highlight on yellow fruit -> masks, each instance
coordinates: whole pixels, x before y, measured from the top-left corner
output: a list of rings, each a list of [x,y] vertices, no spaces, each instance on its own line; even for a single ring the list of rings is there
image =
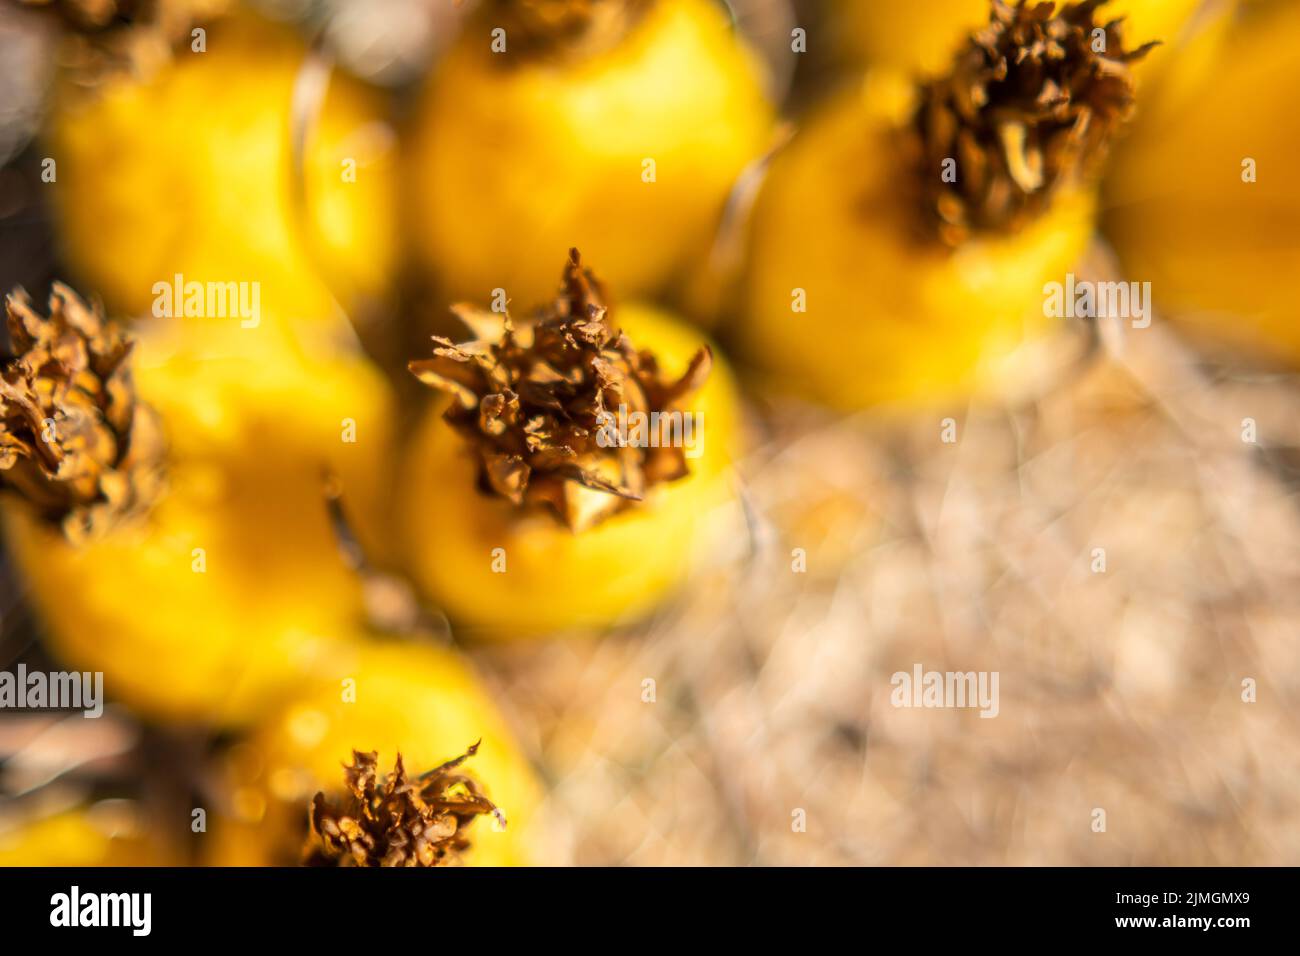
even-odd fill
[[[112,422],[117,411],[65,403],[47,411],[54,439],[67,438],[69,446],[145,448],[138,424],[156,417],[167,442],[157,453],[162,484],[149,484],[130,514],[113,514],[105,502],[123,498],[117,487],[143,485],[139,463],[79,461],[76,469],[102,475],[80,522],[58,521],[59,481],[35,475],[24,460],[0,476],[11,487],[2,505],[6,538],[43,622],[49,647],[61,661],[78,670],[103,671],[107,695],[150,717],[238,726],[251,720],[332,648],[338,624],[363,614],[362,589],[342,559],[325,502],[325,472],[336,474],[350,518],[365,540],[379,539],[391,416],[388,392],[380,375],[362,360],[332,350],[310,355],[269,322],[256,329],[152,327],[137,341],[134,362],[135,431],[85,441],[75,432],[79,422]],[[87,388],[95,359],[78,380]],[[106,395],[126,394],[109,384]],[[25,443],[41,440],[23,431]]]
[[[304,42],[289,29],[243,13],[211,23],[201,52],[188,45],[175,50],[170,61],[142,76],[114,74],[87,90],[66,76],[55,94],[45,140],[57,177],[50,183],[64,255],[86,286],[100,291],[114,314],[149,315],[157,297],[156,283],[173,283],[175,275],[199,283],[259,282],[264,297],[290,303],[314,292],[321,276],[347,306],[362,296],[379,296],[390,278],[396,256],[395,197],[396,143],[376,94],[339,72],[332,74],[317,118],[309,120],[299,180],[291,150],[294,85],[308,55]]]
[[[1063,320],[1046,317],[1045,286],[1064,281],[1090,241],[1095,209],[1093,171],[1115,129],[1127,115],[1132,91],[1123,62],[1095,72],[1089,62],[1093,19],[1079,9],[1045,24],[1028,8],[1004,9],[991,36],[995,57],[974,41],[953,60],[946,75],[916,86],[898,73],[879,71],[822,106],[772,162],[751,221],[750,253],[737,332],[754,365],[776,385],[836,407],[942,402],[978,394],[998,381],[1006,360],[1018,346]],[[1038,38],[1049,28],[1073,51],[1066,59],[1043,58]],[[1071,131],[1082,112],[1089,114],[1082,141]],[[998,77],[1003,56],[1014,74],[1004,84]],[[1106,95],[1089,102],[1093,84],[1107,84]],[[1123,43],[1111,32],[1107,46],[1119,57]]]
[[[901,3],[894,0],[855,0],[833,6],[833,33],[850,59],[872,66],[879,66],[928,75],[942,73],[967,36],[987,24],[993,0],[928,0],[922,3]],[[1100,8],[1099,21],[1124,18],[1124,36],[1131,47],[1154,39],[1175,47],[1188,20],[1202,5],[1204,0],[1107,0]],[[1011,6],[1016,0],[1004,0]]]
[[[160,846],[156,834],[146,832],[128,802],[109,800],[87,807],[76,807],[33,819],[0,817],[0,867],[116,867],[176,865],[180,862],[173,852]]]
[[[1300,81],[1300,55],[1294,41],[1300,30],[1300,6],[1264,3],[1224,36],[1201,37],[1186,62],[1177,63],[1160,81],[1176,91],[1142,114],[1114,156],[1106,183],[1104,229],[1119,254],[1127,281],[1151,282],[1151,294],[1160,313],[1203,342],[1294,365],[1300,364],[1300,303],[1289,282],[1300,255],[1300,185],[1295,174],[1295,158],[1300,152],[1300,122],[1287,97]]]
[[[308,809],[316,793],[332,794],[343,789],[344,767],[353,763],[353,751],[378,752],[379,766],[389,770],[399,752],[407,772],[415,777],[459,756],[477,741],[477,750],[460,768],[505,816],[504,828],[487,817],[476,819],[466,832],[471,843],[461,862],[472,865],[522,865],[538,862],[545,835],[538,815],[539,785],[504,722],[467,663],[452,650],[428,645],[383,643],[359,637],[345,642],[347,649],[321,667],[318,682],[309,685],[260,726],[249,739],[233,747],[222,760],[224,804],[214,815],[204,850],[206,862],[216,865],[294,865],[301,861],[308,830]]]
[[[773,121],[758,58],[736,34],[715,0],[603,0],[566,3],[579,26],[563,36],[551,36],[534,19],[544,0],[525,0],[517,4],[487,2],[432,74],[415,119],[410,161],[413,243],[453,299],[484,301],[500,288],[516,303],[537,303],[552,294],[555,264],[575,244],[600,267],[607,280],[627,298],[658,290],[708,247],[737,174],[765,148]]]
[[[730,372],[697,331],[670,315],[639,303],[606,310],[597,289],[572,285],[580,273],[575,253],[569,268],[569,290],[542,324],[550,337],[577,334],[566,316],[590,316],[605,337],[621,331],[633,352],[654,355],[660,382],[677,384],[678,394],[657,419],[637,418],[638,397],[648,390],[612,369],[625,361],[615,340],[576,355],[571,366],[557,369],[552,353],[536,356],[543,333],[520,323],[517,340],[533,341],[509,373],[498,368],[487,385],[431,407],[412,439],[400,498],[408,566],[429,597],[476,638],[514,638],[571,629],[597,629],[642,617],[673,592],[735,532],[736,502],[732,465],[739,445],[739,398]],[[453,366],[466,354],[498,345],[497,331],[463,348],[444,341],[434,353]],[[458,374],[433,362],[411,364],[422,381],[436,385],[439,374]],[[541,391],[516,376],[518,366],[543,370]],[[605,401],[608,429],[603,438],[594,402]],[[472,325],[491,324],[493,315],[461,312]],[[556,370],[576,385],[548,391]],[[564,410],[549,418],[555,394],[563,396]],[[493,417],[512,422],[498,430]],[[602,384],[606,370],[618,380]],[[484,420],[484,434],[473,433]]]

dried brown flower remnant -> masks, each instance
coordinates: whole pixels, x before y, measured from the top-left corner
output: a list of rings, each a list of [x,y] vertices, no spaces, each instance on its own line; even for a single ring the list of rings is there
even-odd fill
[[[479,749],[477,741],[462,755],[412,780],[407,778],[401,755],[397,755],[393,772],[381,779],[377,773],[377,753],[353,752],[353,764],[345,767],[346,792],[339,806],[331,806],[323,792],[314,797],[310,812],[311,833],[305,852],[306,865],[429,867],[456,864],[470,844],[466,831],[477,815],[491,815],[504,827],[505,815],[483,795],[475,779],[456,770]]]
[[[118,18],[129,18],[136,7],[140,6],[139,0],[18,0],[21,5],[52,10],[59,14],[69,25],[77,29],[89,30],[102,28]]]
[[[495,0],[487,7],[489,19],[495,24],[499,21],[506,33],[507,50],[529,54],[546,54],[561,50],[572,55],[588,55],[612,46],[628,32],[654,0]]]
[[[232,0],[18,0],[22,4],[46,11],[57,18],[67,37],[60,56],[62,64],[82,87],[96,87],[108,78],[121,73],[147,75],[171,58],[174,46],[193,42],[192,29],[221,18],[232,5]]]
[[[151,409],[136,399],[128,361],[133,344],[116,324],[105,319],[100,304],[89,307],[69,288],[56,282],[49,299],[49,318],[38,315],[24,290],[18,289],[6,298],[10,352],[0,367],[0,483],[17,491],[45,517],[62,522],[65,532],[74,542],[147,510],[161,493],[165,448],[159,421]]]
[[[1056,12],[1052,2],[994,0],[989,25],[971,36],[947,76],[924,84],[911,133],[923,176],[924,201],[934,229],[943,243],[956,246],[973,232],[1011,232],[1044,211],[1056,189],[1090,170],[1104,154],[1115,129],[1131,115],[1135,91],[1130,64],[1144,56],[1156,42],[1128,51],[1124,50],[1120,19],[1098,24],[1094,15],[1108,0],[1066,3]],[[946,159],[956,159],[956,182],[944,182],[940,174]]]
[[[453,310],[476,337],[461,346],[436,336],[433,358],[411,362],[408,367],[421,381],[454,397],[444,416],[449,425],[469,441],[478,457],[482,486],[520,506],[546,505],[574,531],[584,529],[643,498],[647,488],[686,476],[688,469],[684,449],[659,441],[642,447],[610,441],[600,431],[623,416],[668,412],[703,385],[711,367],[711,352],[701,347],[680,379],[666,382],[651,351],[639,350],[612,324],[603,289],[574,249],[566,265],[561,293],[552,306],[517,326],[509,315],[461,305]]]

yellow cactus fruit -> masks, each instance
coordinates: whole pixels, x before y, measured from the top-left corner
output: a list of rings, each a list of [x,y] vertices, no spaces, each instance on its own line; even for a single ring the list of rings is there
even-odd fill
[[[537,861],[536,848],[544,846],[538,816],[539,786],[501,717],[465,661],[451,650],[427,645],[380,643],[358,639],[320,671],[321,683],[288,702],[247,740],[234,747],[224,759],[227,808],[214,816],[207,861],[219,865],[290,865],[302,862],[305,843],[313,856],[322,850],[319,834],[308,829],[317,793],[324,808],[346,806],[345,768],[374,751],[381,772],[388,775],[398,760],[412,778],[426,776],[473,747],[474,752],[454,770],[469,780],[459,798],[477,794],[499,810],[505,825],[490,811],[462,821],[466,828],[457,834],[469,842],[448,861],[476,865],[522,865]],[[419,858],[403,865],[419,865]]]
[[[50,187],[66,258],[86,284],[99,290],[115,314],[147,315],[157,298],[156,286],[178,277],[201,283],[260,282],[265,295],[287,302],[299,299],[323,276],[345,305],[363,296],[379,296],[391,276],[396,255],[395,140],[375,93],[336,71],[316,117],[304,112],[306,135],[300,165],[293,157],[294,86],[308,53],[304,43],[290,30],[244,14],[213,23],[201,51],[188,44],[145,75],[112,74],[88,90],[66,77],[56,94],[46,137],[56,176]]]
[[[757,58],[735,33],[714,0],[493,0],[472,20],[432,76],[415,120],[411,162],[414,242],[451,297],[482,301],[501,288],[514,302],[540,302],[553,291],[553,264],[574,244],[600,264],[610,283],[628,298],[660,288],[709,244],[736,176],[765,147],[773,120]]]
[[[409,566],[429,595],[473,635],[506,639],[572,628],[601,628],[648,612],[715,551],[735,515],[731,465],[737,446],[740,407],[731,376],[697,332],[666,314],[636,304],[608,311],[601,287],[580,264],[575,250],[566,269],[564,290],[552,307],[519,324],[504,314],[458,308],[476,340],[462,345],[435,339],[434,358],[410,364],[419,379],[452,395],[451,401],[432,408],[418,430],[405,472],[401,501]]]
[[[994,0],[928,0],[924,3],[900,3],[895,0],[856,0],[836,6],[835,35],[850,58],[864,63],[928,75],[942,72],[970,33],[987,25]],[[1155,39],[1174,45],[1191,16],[1202,6],[1203,0],[1093,0],[1093,5],[1100,7],[1099,20],[1124,19],[1124,36],[1130,43]],[[1004,6],[1014,6],[1016,0],[1001,0]]]
[[[1050,20],[1048,8],[1003,10],[992,26],[956,58],[948,75],[915,88],[896,74],[870,73],[862,86],[829,102],[775,159],[756,203],[738,335],[757,366],[781,384],[836,407],[943,401],[981,391],[1016,345],[1047,327],[1044,286],[1052,280],[1063,282],[1090,240],[1095,204],[1090,173],[1131,104],[1132,88],[1126,63],[1143,52],[1123,53],[1119,38],[1111,33],[1106,63],[1091,53],[1092,13],[1078,7]],[[1051,31],[1070,52],[1062,58],[1046,55],[1040,39]]]
[[[55,286],[48,318],[38,315],[22,293],[9,297],[10,332],[17,356],[5,364],[5,389],[0,398],[0,481],[13,492],[2,506],[7,539],[44,622],[51,651],[74,668],[104,672],[106,693],[146,716],[226,724],[247,723],[330,648],[338,622],[362,614],[362,590],[340,556],[324,500],[323,473],[336,471],[359,529],[375,529],[390,413],[382,379],[367,364],[332,351],[324,358],[307,356],[273,333],[274,322],[255,330],[151,330],[128,361],[131,345],[117,328],[63,287]]]
[[[1300,305],[1288,281],[1300,256],[1300,187],[1295,174],[1295,157],[1300,151],[1300,122],[1283,98],[1300,83],[1300,55],[1293,40],[1300,31],[1300,7],[1290,3],[1262,4],[1225,35],[1201,38],[1189,57],[1160,78],[1176,91],[1139,116],[1131,134],[1117,151],[1106,183],[1104,229],[1118,251],[1127,280],[1150,282],[1151,294],[1161,314],[1207,345],[1226,346],[1250,357],[1300,366]]]

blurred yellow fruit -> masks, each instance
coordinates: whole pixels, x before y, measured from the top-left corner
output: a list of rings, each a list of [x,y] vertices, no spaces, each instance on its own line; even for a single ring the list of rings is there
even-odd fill
[[[871,72],[861,86],[831,99],[772,162],[752,216],[750,257],[738,332],[755,365],[782,385],[833,406],[855,408],[873,404],[943,402],[972,395],[997,382],[1011,351],[1058,320],[1045,317],[1045,285],[1064,281],[1090,241],[1095,205],[1091,172],[1128,105],[1132,87],[1120,62],[1094,70],[1089,49],[1093,24],[1085,13],[1043,24],[1027,9],[1005,13],[992,41],[996,56],[974,42],[953,62],[948,75],[917,87],[889,70]],[[1071,51],[1067,58],[1046,57],[1034,38],[1050,28]],[[1119,38],[1110,36],[1111,53],[1120,53]]]
[[[598,628],[633,619],[650,611],[716,551],[736,519],[732,464],[739,442],[739,400],[729,369],[715,356],[704,384],[673,408],[692,416],[693,436],[684,455],[686,476],[650,484],[642,501],[629,502],[569,479],[563,483],[567,510],[563,522],[548,506],[517,503],[481,489],[482,462],[466,440],[444,417],[445,402],[431,407],[416,433],[405,470],[401,500],[408,565],[432,599],[477,637],[514,638],[572,628]],[[673,317],[641,304],[613,309],[607,328],[623,330],[634,349],[654,354],[664,381],[676,381],[694,368],[705,342],[698,332]],[[595,468],[614,465],[603,477],[618,484],[617,448],[610,448],[605,461],[581,453],[576,459]],[[525,400],[522,417],[540,413],[544,399]],[[686,418],[681,418],[680,438],[687,445]],[[630,403],[635,385],[620,386]],[[485,410],[493,400],[489,395],[475,406]],[[631,411],[622,420],[636,425]],[[540,468],[530,478],[538,485]]]
[[[346,305],[361,296],[378,296],[390,278],[395,258],[395,141],[376,94],[340,73],[333,74],[318,120],[309,124],[301,176],[303,204],[298,206],[291,146],[292,100],[295,80],[308,53],[302,41],[289,29],[243,14],[211,25],[204,53],[185,46],[166,64],[142,77],[118,75],[87,91],[66,78],[56,95],[46,139],[57,177],[51,187],[66,258],[85,284],[102,293],[114,314],[148,315],[155,299],[154,284],[172,282],[177,273],[195,282],[260,282],[265,297],[288,303],[306,296],[321,275]]]
[[[1163,315],[1204,341],[1300,365],[1300,303],[1288,282],[1300,257],[1300,191],[1295,158],[1300,152],[1300,119],[1284,98],[1300,84],[1300,6],[1293,3],[1262,4],[1226,37],[1206,36],[1160,80],[1174,91],[1141,115],[1115,156],[1106,184],[1104,228],[1120,255],[1126,280],[1151,282],[1152,297]]]
[[[911,73],[934,74],[944,71],[967,34],[988,24],[992,0],[927,0],[923,3],[901,3],[894,0],[855,0],[835,5],[839,21],[835,23],[835,34],[849,56],[864,63],[900,69]],[[1124,35],[1131,48],[1154,39],[1173,46],[1189,18],[1204,0],[1109,0],[1102,5],[1098,17],[1103,21],[1124,17]]]
[[[124,815],[110,802],[93,807],[66,810],[44,818],[8,825],[0,820],[0,867],[116,867],[177,865],[179,861],[174,855],[160,848],[157,840],[141,832],[137,821],[127,822],[121,819]]]
[[[1030,335],[1049,326],[1042,309],[1042,286],[1052,278],[1062,278],[1087,246],[1095,204],[1087,190],[1072,190],[1056,197],[1050,212],[1017,234],[972,239],[953,251],[913,239],[915,212],[897,186],[908,173],[894,162],[892,131],[884,125],[866,126],[856,92],[828,104],[775,161],[755,212],[742,333],[746,349],[759,367],[799,392],[844,409],[889,402],[939,401],[977,391],[999,359]]]
[[[256,329],[153,327],[138,341],[134,362],[136,392],[158,414],[168,440],[165,488],[145,514],[100,525],[76,542],[28,500],[6,499],[3,509],[8,540],[46,627],[49,646],[61,661],[79,670],[104,671],[107,695],[150,717],[230,724],[245,723],[328,650],[339,623],[362,615],[361,588],[341,558],[324,500],[324,472],[332,469],[343,485],[345,507],[367,541],[378,537],[392,412],[384,380],[365,361],[332,350],[310,355],[270,322]]]
[[[411,159],[414,241],[452,297],[483,302],[499,287],[516,303],[540,302],[553,291],[554,265],[572,245],[580,247],[625,298],[659,289],[694,256],[705,252],[737,174],[764,149],[773,120],[757,59],[732,30],[720,5],[712,0],[660,0],[637,6],[611,0],[587,5],[595,11],[584,42],[551,38],[530,46],[528,33],[511,19],[528,11],[503,11],[491,4],[470,24],[432,76],[416,117]],[[506,25],[506,51],[494,54],[492,28]],[[590,38],[613,32],[612,42],[601,46]]]
[[[359,637],[319,669],[320,682],[288,701],[245,742],[232,749],[225,760],[226,808],[215,816],[206,861],[218,865],[298,864],[308,831],[308,807],[316,792],[333,793],[342,789],[344,765],[351,764],[354,750],[378,752],[380,766],[389,770],[399,752],[410,775],[432,770],[481,740],[477,753],[461,767],[504,813],[508,823],[503,830],[488,818],[476,819],[469,830],[471,844],[463,862],[475,865],[519,865],[537,861],[534,848],[544,845],[538,817],[539,786],[502,718],[465,661],[451,650],[427,645],[375,643]]]

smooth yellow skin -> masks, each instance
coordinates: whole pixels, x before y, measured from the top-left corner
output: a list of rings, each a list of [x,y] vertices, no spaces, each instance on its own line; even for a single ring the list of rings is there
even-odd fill
[[[628,299],[660,288],[693,256],[705,254],[737,174],[766,147],[773,111],[765,98],[758,59],[739,41],[715,0],[658,0],[638,26],[612,49],[580,60],[538,61],[521,52],[490,53],[490,24],[474,20],[433,74],[415,121],[411,160],[412,226],[417,249],[452,297],[483,302],[501,287],[516,304],[548,301],[555,291],[554,266],[574,245],[601,268],[602,277]],[[655,182],[642,181],[645,159],[655,160]]]
[[[179,861],[155,845],[155,841],[138,834],[116,834],[97,822],[93,813],[81,808],[61,812],[40,820],[23,823],[13,828],[0,827],[0,867],[44,867],[159,866],[176,865]]]
[[[863,63],[927,75],[945,72],[963,39],[989,22],[990,0],[930,0],[908,3],[891,0],[853,0],[835,5],[841,20],[835,32],[849,57]],[[1097,23],[1125,17],[1125,43],[1130,48],[1155,39],[1172,46],[1178,41],[1184,26],[1203,0],[1113,0],[1097,13]]]
[[[381,772],[390,772],[398,751],[412,777],[464,753],[476,740],[482,740],[477,754],[463,766],[507,816],[507,827],[499,830],[490,818],[478,818],[470,831],[472,844],[463,862],[473,865],[500,866],[544,862],[537,856],[544,835],[533,821],[541,792],[532,771],[513,740],[503,720],[464,659],[451,650],[423,644],[373,643],[360,638],[318,670],[319,681],[265,722],[249,740],[232,751],[227,762],[225,809],[214,820],[207,862],[217,865],[297,864],[307,832],[308,807],[316,791],[342,791],[344,765],[352,763],[352,750],[378,751]],[[344,700],[346,690],[354,688],[353,703]]]
[[[402,511],[409,567],[428,595],[474,638],[511,639],[569,630],[605,628],[647,614],[678,586],[711,554],[730,526],[735,498],[731,467],[740,426],[738,400],[730,374],[715,349],[713,372],[690,406],[703,416],[703,455],[690,461],[691,474],[679,481],[654,487],[643,502],[576,534],[545,512],[522,512],[507,501],[477,492],[477,470],[465,442],[442,421],[442,403],[431,406],[415,437],[403,480]],[[636,347],[654,351],[667,375],[678,376],[703,342],[697,332],[645,306],[629,305],[618,309],[614,318]],[[506,572],[493,572],[494,549],[504,549]]]
[[[6,533],[47,629],[48,644],[59,659],[74,669],[104,671],[106,695],[149,717],[236,726],[253,720],[334,646],[339,622],[360,618],[361,589],[341,559],[323,501],[322,470],[329,465],[342,479],[345,505],[363,536],[378,537],[382,469],[388,467],[391,409],[384,381],[367,363],[335,354],[316,358],[275,337],[270,323],[256,330],[204,334],[196,329],[144,335],[137,352],[136,382],[141,395],[163,416],[171,451],[168,491],[143,522],[117,527],[88,544],[75,546],[13,497],[4,502]],[[356,443],[342,442],[343,418],[356,419]],[[194,549],[203,549],[206,572],[196,573]]]
[[[1284,3],[1259,7],[1255,16],[1222,38],[1208,36],[1163,78],[1174,91],[1141,116],[1115,156],[1106,184],[1104,228],[1120,255],[1126,280],[1149,281],[1156,308],[1204,343],[1295,366],[1300,363],[1300,301],[1290,283],[1300,259],[1300,184],[1296,176],[1296,156],[1300,154],[1300,122],[1288,96],[1300,86],[1300,5]],[[1243,160],[1255,159],[1257,182],[1243,182]]]
[[[751,254],[739,335],[756,365],[783,386],[830,405],[848,409],[884,403],[928,403],[976,393],[995,376],[998,362],[1028,336],[1049,326],[1043,312],[1045,282],[1062,281],[1088,243],[1094,203],[1085,191],[1068,191],[1058,195],[1048,213],[1015,236],[970,241],[951,253],[913,239],[916,213],[902,197],[899,181],[909,172],[893,168],[896,151],[890,130],[904,110],[898,84],[869,79],[866,85],[831,102],[774,161],[754,213]],[[806,312],[794,312],[796,289],[806,292]]]
[[[382,293],[397,255],[395,198],[396,146],[376,95],[336,70],[317,124],[309,137],[304,164],[306,215],[295,211],[290,139],[291,99],[295,78],[307,52],[301,40],[288,29],[245,15],[219,21],[208,29],[207,52],[177,51],[173,61],[145,78],[118,78],[91,92],[76,90],[67,83],[58,91],[47,134],[47,150],[57,164],[57,181],[47,186],[54,201],[65,254],[80,283],[102,295],[114,314],[149,315],[154,284],[180,273],[189,281],[260,281],[264,294],[288,302],[303,298],[320,276],[343,302]],[[344,181],[345,160],[356,160],[355,182]]]

